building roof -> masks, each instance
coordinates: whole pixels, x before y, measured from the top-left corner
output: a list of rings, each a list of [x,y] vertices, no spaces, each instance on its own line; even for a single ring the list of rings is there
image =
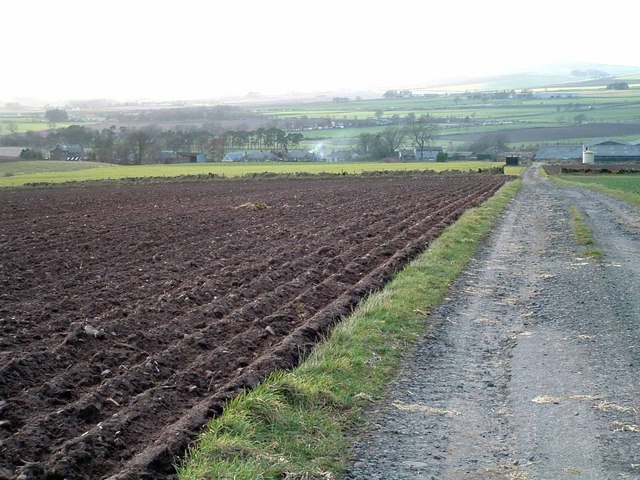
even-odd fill
[[[82,146],[78,145],[68,145],[66,151],[71,155],[76,155],[84,153],[84,149]]]
[[[173,159],[177,159],[178,155],[175,151],[160,151],[160,159],[165,160]]]
[[[249,152],[245,155],[247,159],[254,160],[266,160],[277,159],[278,157],[274,154],[272,152],[264,151],[252,151],[250,152]]]
[[[629,157],[640,158],[640,145],[633,145],[625,143],[623,144],[610,144],[605,144],[593,145],[589,147],[594,153],[596,157],[610,156],[613,157]]]
[[[82,146],[78,145],[71,145],[57,144],[52,151],[56,150],[60,150],[67,153],[72,155],[76,155],[84,153],[84,149]]]
[[[287,153],[287,157],[290,158],[307,158],[312,156],[314,155],[310,152],[301,150],[292,150]]]
[[[233,160],[239,160],[245,157],[244,153],[240,152],[230,152],[226,154],[224,158],[226,159]]]
[[[603,138],[592,142],[586,143],[586,146],[591,147],[599,145],[629,145],[629,142],[626,142],[612,139],[608,138]]]
[[[538,151],[535,155],[535,160],[560,160],[581,159],[583,149],[582,145],[545,145],[540,147]]]
[[[629,143],[606,140],[592,144],[587,145],[594,153],[596,157],[624,157],[640,159],[640,144],[633,145]],[[547,145],[540,147],[535,156],[535,160],[559,160],[582,159],[583,145]]]
[[[442,151],[443,149],[442,147],[438,146],[426,146],[422,149],[418,148],[420,147],[415,147],[414,150],[414,152],[418,152],[422,151],[425,152]]]

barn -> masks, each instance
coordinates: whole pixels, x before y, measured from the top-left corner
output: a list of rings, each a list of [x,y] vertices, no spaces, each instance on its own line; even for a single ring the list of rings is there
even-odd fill
[[[83,147],[79,145],[69,145],[57,144],[54,149],[50,150],[50,160],[57,160],[76,161],[85,160],[87,157]]]
[[[607,139],[597,141],[581,145],[576,144],[572,145],[547,145],[540,147],[534,158],[537,161],[580,161],[585,147],[594,152],[595,163],[640,162],[640,141],[629,142]]]

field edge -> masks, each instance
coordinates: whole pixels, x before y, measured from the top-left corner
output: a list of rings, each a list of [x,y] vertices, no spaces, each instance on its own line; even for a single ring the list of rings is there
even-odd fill
[[[612,188],[598,183],[584,183],[577,181],[568,180],[565,176],[550,175],[549,177],[556,183],[568,186],[582,188],[586,188],[600,192],[614,197],[632,205],[635,207],[640,208],[640,195],[629,192],[619,189]]]
[[[428,327],[426,320],[428,314],[443,298],[450,286],[463,270],[506,207],[520,189],[521,180],[507,182],[496,194],[481,205],[466,212],[424,252],[404,269],[381,291],[370,296],[348,318],[344,319],[302,365],[292,371],[275,373],[252,391],[244,393],[229,403],[220,417],[213,419],[178,468],[180,480],[208,478],[263,479],[288,478],[334,478],[344,470],[357,427],[362,424],[367,407],[375,400],[381,398],[404,353],[415,344]]]

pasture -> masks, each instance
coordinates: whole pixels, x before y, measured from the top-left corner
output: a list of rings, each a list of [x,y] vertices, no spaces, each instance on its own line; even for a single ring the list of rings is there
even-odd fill
[[[0,170],[0,187],[12,187],[35,183],[55,183],[89,181],[114,180],[130,178],[171,177],[205,175],[211,174],[223,177],[237,177],[268,172],[279,174],[310,173],[315,174],[359,174],[367,172],[382,171],[430,170],[439,171],[451,170],[466,171],[476,171],[480,169],[503,166],[503,163],[482,161],[470,161],[466,162],[444,162],[384,163],[380,162],[346,163],[323,163],[319,162],[307,163],[215,163],[123,166],[109,165],[98,168],[94,167],[101,165],[89,162],[45,162],[52,170],[11,175],[7,176],[1,173],[5,170]],[[16,166],[12,167],[14,171],[31,168],[28,165],[24,167]],[[37,162],[17,162],[21,164],[29,164]],[[4,169],[6,164],[0,164],[0,169]]]
[[[560,178],[585,185],[598,185],[606,187],[608,189],[616,190],[636,195],[640,197],[640,173],[635,174],[626,174],[582,176],[574,175],[562,175]]]
[[[94,162],[68,162],[44,160],[40,161],[35,160],[31,161],[26,161],[6,162],[0,163],[0,179],[18,176],[24,176],[41,174],[46,173],[64,173],[90,169],[95,168],[105,168],[113,165]]]

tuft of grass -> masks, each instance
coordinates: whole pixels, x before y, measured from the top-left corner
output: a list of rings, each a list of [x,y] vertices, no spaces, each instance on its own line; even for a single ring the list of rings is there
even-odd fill
[[[573,231],[576,240],[579,245],[592,245],[595,241],[593,237],[590,229],[585,222],[583,215],[579,212],[578,207],[572,206],[570,210],[570,214]]]
[[[450,227],[418,258],[411,263],[381,291],[370,296],[347,318],[337,325],[327,340],[319,345],[299,367],[291,371],[274,373],[256,388],[241,395],[230,402],[219,417],[213,419],[194,447],[189,450],[179,469],[179,479],[186,480],[210,478],[239,480],[296,478],[305,479],[332,479],[341,473],[349,456],[354,428],[363,423],[367,407],[375,400],[381,398],[403,355],[428,328],[427,315],[441,300],[450,286],[476,252],[481,241],[490,231],[495,221],[520,188],[520,180],[508,183],[493,197],[478,207],[468,211]]]
[[[584,255],[590,258],[594,259],[598,259],[604,257],[604,254],[600,249],[596,248],[589,248],[584,251]]]
[[[593,236],[591,230],[586,223],[583,216],[579,211],[577,207],[571,206],[570,215],[574,236],[578,245],[587,246],[593,245],[595,241]],[[604,255],[602,251],[595,247],[588,247],[583,253],[586,257],[594,259],[602,258]]]

